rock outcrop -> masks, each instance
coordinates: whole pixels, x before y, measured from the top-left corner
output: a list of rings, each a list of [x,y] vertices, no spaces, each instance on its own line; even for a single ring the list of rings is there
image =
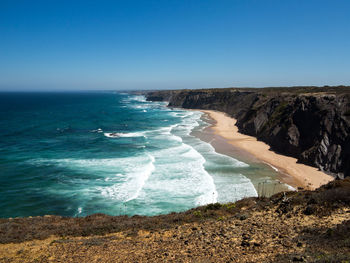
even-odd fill
[[[254,136],[270,145],[271,149],[279,153],[297,158],[299,162],[314,166],[337,177],[350,176],[350,87],[339,86],[341,87],[304,87],[282,88],[248,89],[238,89],[230,88],[226,89],[163,91],[148,92],[147,100],[158,101],[169,101],[169,107],[179,107],[191,109],[205,109],[222,111],[237,119],[237,125],[241,133]]]

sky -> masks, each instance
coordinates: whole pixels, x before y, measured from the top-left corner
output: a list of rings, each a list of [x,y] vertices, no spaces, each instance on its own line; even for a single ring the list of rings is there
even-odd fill
[[[0,0],[0,90],[57,90],[92,89],[96,90],[115,89],[121,90],[134,89],[163,89],[278,86],[313,85],[350,85],[350,0],[342,0],[164,0],[82,1],[48,0],[40,1]]]

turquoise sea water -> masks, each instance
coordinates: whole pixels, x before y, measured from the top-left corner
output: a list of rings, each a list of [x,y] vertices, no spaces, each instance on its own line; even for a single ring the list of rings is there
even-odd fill
[[[256,196],[257,193],[251,181],[244,175],[252,172],[250,165],[225,155],[216,153],[211,145],[193,136],[193,132],[202,130],[209,125],[202,117],[201,112],[167,108],[165,102],[148,102],[141,96],[109,92],[102,93],[0,93],[0,217],[32,216],[50,214],[69,216],[83,216],[95,213],[104,213],[112,215],[129,214],[152,215],[185,210],[206,203],[235,201],[246,196]]]

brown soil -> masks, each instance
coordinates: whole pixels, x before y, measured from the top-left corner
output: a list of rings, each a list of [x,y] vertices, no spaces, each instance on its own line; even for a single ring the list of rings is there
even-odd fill
[[[115,217],[99,214],[81,218],[66,218],[55,216],[28,218],[0,219],[0,262],[168,262],[336,262],[350,262],[350,179],[332,182],[314,191],[280,193],[268,198],[248,198],[232,204],[212,204],[194,209],[185,212],[153,217]]]

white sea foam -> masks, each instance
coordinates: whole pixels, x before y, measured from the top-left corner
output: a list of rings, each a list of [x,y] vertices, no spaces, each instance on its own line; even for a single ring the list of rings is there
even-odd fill
[[[90,131],[93,132],[101,133],[104,131],[100,128],[99,128],[95,130]]]
[[[209,161],[211,161],[215,162],[215,165],[226,166],[236,167],[238,168],[249,167],[249,165],[243,162],[233,158],[227,155],[221,154],[216,152],[213,146],[209,143],[199,143],[196,148],[201,152],[201,153],[209,155],[208,157]]]
[[[207,193],[196,198],[196,205],[219,201],[222,202],[227,202],[237,200],[249,196],[257,196],[257,193],[251,181],[241,174],[235,174],[233,169],[238,168],[249,167],[249,165],[233,158],[222,154],[217,153],[211,145],[191,136],[190,137],[191,132],[201,124],[202,127],[206,127],[206,123],[201,120],[202,113],[200,112],[191,111],[191,112],[180,112],[171,113],[172,116],[181,117],[182,121],[172,129],[174,135],[180,135],[182,139],[187,138],[186,141],[190,140],[192,149],[185,150],[180,147],[170,150],[168,155],[180,155],[188,164],[189,160],[193,161],[197,160],[189,171],[185,167],[181,168],[193,177],[195,172],[197,174],[207,173],[208,176],[204,176],[200,179],[207,185],[214,185],[215,192],[200,183],[191,182],[189,185],[196,185],[202,189],[197,189],[197,191],[204,191]],[[216,172],[214,172],[216,168],[211,169],[211,175],[203,168],[209,165],[212,167],[220,167],[220,169],[227,166],[226,170],[228,171],[233,170],[229,176]]]
[[[181,123],[172,129],[173,133],[180,135],[183,139],[187,137],[186,141],[190,140],[193,150],[188,150],[184,153],[179,149],[174,149],[182,156],[184,160],[189,160],[202,159],[201,165],[196,164],[196,167],[211,167],[209,177],[204,177],[207,185],[213,184],[217,190],[213,191],[207,188],[206,190],[207,194],[196,197],[196,203],[201,204],[210,203],[215,201],[226,202],[238,200],[244,197],[253,196],[257,196],[257,193],[251,181],[240,173],[235,173],[235,168],[240,168],[249,167],[249,165],[243,162],[237,160],[229,156],[217,153],[211,144],[206,143],[190,135],[194,128],[198,129],[200,124],[202,128],[207,126],[205,122],[201,120],[202,113],[193,111],[188,114],[176,114],[173,116],[183,117]],[[226,171],[226,174],[222,174],[222,170]],[[228,176],[227,172],[231,173]],[[198,156],[199,152],[201,157]]]
[[[129,137],[145,137],[145,133],[143,132],[138,132],[124,133],[120,133],[114,132],[116,133],[104,133],[104,136],[111,138]]]
[[[156,138],[164,138],[168,140],[173,140],[178,142],[182,142],[182,138],[181,137],[176,135],[172,133],[172,131],[176,126],[177,128],[177,124],[169,126],[165,127],[164,127],[151,131],[147,131],[147,134],[152,135]]]
[[[288,190],[292,191],[296,191],[298,190],[290,185],[286,184],[284,185],[286,186]]]
[[[114,132],[104,133],[104,136],[111,138],[128,137],[145,137],[149,136],[170,135],[172,136],[176,139],[174,140],[182,141],[181,137],[174,135],[171,132],[173,128],[179,126],[176,124],[174,125],[172,125],[152,130],[147,130],[136,132],[122,133],[124,132]]]
[[[69,169],[76,170],[87,175],[86,179],[69,178],[74,186],[59,190],[59,194],[73,195],[80,194],[106,202],[110,202],[119,206],[131,201],[130,205],[134,207],[134,202],[139,202],[148,206],[151,211],[163,212],[165,202],[169,210],[181,204],[186,208],[210,203],[234,201],[247,196],[256,196],[256,190],[249,179],[234,171],[229,175],[215,171],[219,167],[227,167],[227,172],[231,169],[248,167],[248,165],[232,158],[215,152],[212,146],[192,136],[190,132],[203,126],[204,122],[200,119],[202,112],[180,110],[172,111],[170,109],[162,108],[165,117],[169,115],[168,126],[135,132],[104,132],[103,135],[109,138],[132,137],[144,137],[144,145],[139,145],[138,155],[121,158],[87,159],[76,159],[72,158],[51,160],[46,159],[36,160],[37,163],[55,165]],[[145,102],[143,97],[131,97],[126,103],[127,107],[132,106],[147,112],[147,108],[164,107],[164,104],[155,105]],[[146,209],[136,208],[139,214],[145,213]],[[174,116],[180,123],[174,124]],[[103,132],[98,129],[93,132]],[[108,140],[114,143],[119,141]],[[93,181],[91,176],[95,176]]]
[[[271,167],[271,168],[277,172],[279,171],[279,169],[267,162],[262,162],[264,163]]]
[[[146,97],[142,95],[132,95],[134,96],[129,96],[123,99],[122,102],[125,102],[129,103],[134,101],[139,102],[146,102]]]
[[[136,101],[142,102],[146,102],[146,97],[143,95],[136,95],[138,96],[133,96],[132,99]]]
[[[145,155],[121,158],[93,159],[40,159],[32,160],[32,163],[43,165],[49,164],[58,166],[73,170],[89,172],[103,177],[104,181],[98,178],[94,181],[89,177],[85,179],[73,178],[72,179],[66,178],[75,186],[87,186],[73,189],[59,189],[59,195],[71,195],[72,193],[77,194],[77,193],[91,195],[96,193],[107,199],[110,199],[122,202],[130,201],[138,197],[146,181],[155,169],[155,159],[152,154]],[[109,183],[113,185],[108,186],[104,186]]]
[[[124,163],[125,158],[112,158],[90,159],[79,159],[69,158],[65,158],[63,159],[38,159],[30,160],[31,165],[32,164],[39,165],[51,165],[53,164],[58,166],[62,166],[73,169],[78,168],[84,168],[88,167],[90,168],[94,167],[98,168],[109,167],[107,168],[116,167]],[[132,158],[135,159],[136,157]]]
[[[146,192],[159,193],[170,198],[175,200],[179,198],[192,196],[194,205],[201,205],[217,201],[217,193],[215,185],[212,178],[209,173],[205,170],[203,165],[205,161],[201,154],[196,151],[193,147],[184,143],[181,143],[176,146],[163,149],[154,152],[157,159],[156,167],[153,178],[145,185]]]
[[[118,183],[113,185],[109,187],[104,187],[98,188],[101,192],[102,196],[107,198],[116,199],[123,202],[127,202],[136,199],[139,195],[145,183],[149,177],[155,169],[154,163],[156,159],[152,155],[148,154],[149,162],[145,165],[136,167],[131,171],[125,175],[126,179],[124,183]]]
[[[141,95],[136,95],[138,96],[130,96],[126,98],[125,97],[122,101],[125,105],[121,106],[123,107],[127,107],[128,108],[141,110],[143,111],[147,109],[161,109],[165,111],[169,111],[170,110],[164,107],[168,104],[165,102],[149,102],[147,101],[145,96]]]
[[[227,156],[216,153],[212,146],[192,136],[192,131],[205,127],[201,112],[165,108],[163,103],[147,103],[144,98],[132,97],[121,107],[135,107],[136,115],[145,117],[138,123],[135,117],[135,125],[128,121],[129,127],[136,131],[119,130],[105,127],[109,124],[105,122],[101,128],[95,126],[91,132],[101,133],[100,137],[106,136],[106,140],[99,140],[96,145],[106,151],[87,151],[83,148],[76,152],[72,151],[68,153],[72,158],[42,159],[32,160],[31,164],[40,166],[49,165],[46,176],[56,182],[44,189],[54,196],[58,196],[73,200],[75,204],[71,206],[72,214],[85,215],[93,211],[94,207],[98,210],[112,214],[124,213],[133,214],[150,214],[180,211],[199,205],[217,202],[225,202],[237,200],[247,196],[254,196],[256,192],[250,180],[241,174],[248,165]],[[129,138],[144,137],[141,139],[116,139],[124,137]],[[145,120],[150,120],[150,125],[146,125]],[[59,150],[56,156],[62,156]],[[94,156],[102,158],[92,158],[88,156]]]
[[[177,117],[184,118],[192,116],[197,113],[193,111],[185,111],[183,110],[179,112],[170,112],[169,114],[174,117]]]

